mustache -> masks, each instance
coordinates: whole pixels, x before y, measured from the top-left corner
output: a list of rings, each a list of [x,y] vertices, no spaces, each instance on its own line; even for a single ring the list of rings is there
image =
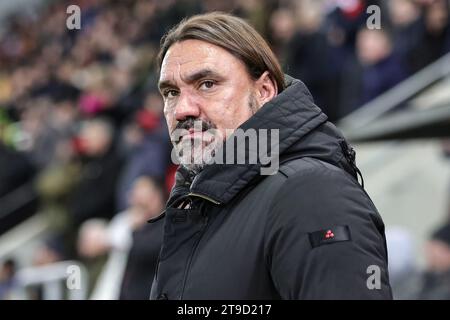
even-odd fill
[[[193,126],[197,125],[198,128],[201,124],[201,131],[205,131],[209,129],[215,129],[216,127],[212,122],[203,120],[201,119],[196,119],[192,117],[189,117],[184,120],[179,122],[178,122],[172,133],[176,130],[178,130],[183,129],[188,130],[195,127]]]
[[[194,128],[196,129],[201,128],[202,131],[206,131],[210,129],[216,129],[216,127],[211,121],[199,119],[192,117],[187,117],[187,118],[183,120],[178,122],[174,129],[172,130],[171,135],[172,135],[178,130],[191,130],[189,129]],[[182,138],[180,136],[178,140]]]

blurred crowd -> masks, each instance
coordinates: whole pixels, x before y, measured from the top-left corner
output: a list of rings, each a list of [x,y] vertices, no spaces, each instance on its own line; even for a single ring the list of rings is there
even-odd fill
[[[248,20],[269,42],[279,58],[286,73],[305,82],[318,104],[332,121],[337,121],[450,51],[449,1],[445,0],[392,0],[388,1],[350,0],[164,0],[64,0],[49,2],[39,10],[24,10],[9,18],[0,35],[0,199],[27,182],[32,184],[30,191],[39,199],[37,211],[47,220],[50,227],[48,237],[33,258],[33,264],[40,265],[68,259],[80,260],[89,267],[92,290],[95,284],[108,283],[99,272],[113,265],[121,265],[122,281],[111,298],[147,298],[161,239],[161,224],[146,224],[147,220],[160,213],[173,181],[174,166],[170,162],[170,144],[162,112],[163,106],[156,85],[158,74],[155,61],[161,35],[185,16],[216,10],[231,12]],[[81,30],[69,30],[66,26],[66,7],[76,3],[81,9]],[[366,8],[370,5],[379,5],[381,29],[368,30]],[[9,259],[4,264],[5,273],[10,274],[16,265]],[[5,281],[0,279],[0,298],[6,296]]]

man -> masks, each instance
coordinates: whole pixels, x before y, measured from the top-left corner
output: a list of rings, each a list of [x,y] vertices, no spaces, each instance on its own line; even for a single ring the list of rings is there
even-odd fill
[[[344,139],[316,105],[302,82],[283,75],[275,56],[258,33],[241,19],[221,13],[211,13],[192,17],[182,22],[168,33],[163,40],[159,57],[160,72],[159,87],[164,99],[164,111],[174,148],[181,163],[165,212],[165,232],[156,276],[152,286],[151,299],[391,299],[391,292],[388,280],[386,250],[383,223],[375,207],[358,182],[353,152]],[[259,152],[264,146],[243,144],[229,150],[228,146],[239,130],[262,136],[263,129],[278,137],[277,143],[270,143],[271,161],[267,162]],[[257,154],[257,161],[230,163],[237,156],[247,160]],[[269,167],[274,175],[261,174]]]
[[[88,264],[94,264],[98,261],[104,262],[103,258],[108,255],[106,262],[101,268],[101,272],[97,278],[90,298],[96,300],[107,300],[111,299],[132,300],[148,299],[149,291],[149,286],[152,282],[156,268],[156,264],[161,245],[163,230],[163,220],[157,223],[147,224],[147,220],[158,215],[164,207],[165,197],[164,185],[156,178],[150,176],[142,175],[134,180],[128,196],[128,208],[114,216],[110,223],[97,219],[90,219],[81,226],[78,238],[78,252]]]

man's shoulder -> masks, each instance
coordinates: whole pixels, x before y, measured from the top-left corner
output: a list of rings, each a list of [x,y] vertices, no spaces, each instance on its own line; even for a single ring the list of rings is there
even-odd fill
[[[300,181],[304,181],[310,179],[318,180],[325,179],[349,179],[356,181],[351,175],[342,168],[320,159],[309,157],[303,157],[301,158],[293,159],[285,162],[280,165],[279,172],[281,174],[290,182],[299,180]]]
[[[376,212],[376,209],[369,197],[356,179],[349,173],[342,168],[330,163],[314,158],[304,157],[287,162],[281,165],[278,174],[284,176],[284,181],[280,183],[271,200],[270,210],[273,214],[291,212],[290,215],[297,216],[298,214],[305,219],[304,224],[309,226],[309,223],[317,220],[321,221],[325,219],[335,220],[337,223],[343,221],[348,221],[353,217]]]
[[[268,207],[271,208],[278,203],[286,203],[297,202],[302,199],[319,196],[326,197],[326,196],[333,197],[345,190],[362,196],[364,192],[355,178],[343,169],[337,166],[315,158],[307,157],[302,157],[281,163],[276,174],[269,176],[262,180],[254,191],[260,200],[262,193],[264,201],[272,204]]]
[[[300,185],[310,189],[311,184],[324,184],[328,186],[343,184],[350,184],[358,188],[360,188],[359,184],[353,176],[342,168],[335,165],[319,159],[310,157],[302,157],[283,162],[282,160],[277,172],[273,175],[262,181],[262,188],[269,188],[272,190],[272,194],[275,195],[277,190],[286,189],[285,191],[292,189],[292,187]]]

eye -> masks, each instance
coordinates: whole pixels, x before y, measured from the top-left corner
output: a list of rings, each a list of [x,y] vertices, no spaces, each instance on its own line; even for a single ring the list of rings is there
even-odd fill
[[[215,82],[211,80],[206,80],[202,82],[201,81],[200,88],[201,89],[205,90],[207,89],[211,89],[215,84]]]
[[[163,92],[163,96],[166,98],[172,98],[178,95],[178,91],[173,89],[168,89]]]

